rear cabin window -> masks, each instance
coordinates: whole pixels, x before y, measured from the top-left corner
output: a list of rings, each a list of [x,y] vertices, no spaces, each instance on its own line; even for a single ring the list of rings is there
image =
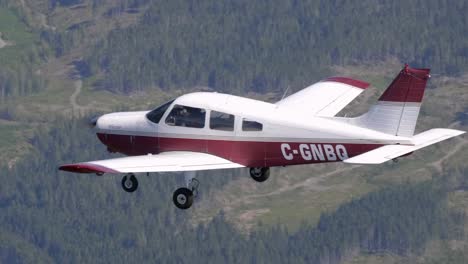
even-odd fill
[[[205,125],[205,120],[206,110],[198,108],[191,107],[180,105],[175,105],[167,117],[165,121],[167,125],[194,128],[203,128]]]
[[[210,118],[210,129],[216,130],[227,131],[234,131],[234,115],[229,114],[221,112],[213,111],[211,111]]]
[[[172,100],[162,105],[148,113],[146,116],[151,122],[155,123],[159,123],[161,118],[172,103],[175,100]]]
[[[243,119],[242,126],[242,130],[245,131],[261,131],[263,130],[263,126],[261,123],[254,121],[246,119]]]

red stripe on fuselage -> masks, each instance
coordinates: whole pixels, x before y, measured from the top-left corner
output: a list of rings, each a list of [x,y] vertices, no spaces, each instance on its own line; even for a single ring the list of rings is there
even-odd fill
[[[236,163],[249,167],[265,167],[280,166],[341,161],[344,159],[358,155],[382,146],[381,144],[319,143],[306,142],[302,143],[292,142],[262,142],[229,140],[207,139],[174,138],[164,137],[136,136],[97,133],[98,137],[109,149],[131,156],[144,155],[150,153],[155,154],[168,151],[189,151],[206,153],[221,157]]]

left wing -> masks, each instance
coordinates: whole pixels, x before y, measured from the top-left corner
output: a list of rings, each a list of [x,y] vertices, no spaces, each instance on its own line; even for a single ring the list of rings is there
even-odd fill
[[[279,109],[283,108],[301,112],[305,114],[326,117],[333,117],[368,87],[369,83],[345,77],[330,77],[293,94],[276,103]]]
[[[135,156],[95,161],[64,165],[59,168],[60,170],[79,173],[95,173],[100,174],[109,173],[113,174],[124,173],[161,172],[182,171],[191,171],[236,168],[244,167],[244,166],[210,154],[196,152],[180,151],[174,151],[151,155]]]

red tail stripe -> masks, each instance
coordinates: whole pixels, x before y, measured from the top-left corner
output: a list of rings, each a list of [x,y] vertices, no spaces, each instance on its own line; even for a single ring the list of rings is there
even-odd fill
[[[422,102],[423,97],[427,81],[429,79],[430,75],[429,76],[430,69],[414,69],[410,68],[406,65],[404,69],[400,71],[400,72],[397,76],[385,91],[379,99],[379,101],[404,102]]]

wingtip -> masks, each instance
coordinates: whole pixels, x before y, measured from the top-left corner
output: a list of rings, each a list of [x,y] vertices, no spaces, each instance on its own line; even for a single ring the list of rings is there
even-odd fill
[[[105,173],[120,173],[116,171],[102,166],[101,166],[89,163],[80,163],[76,164],[69,164],[61,165],[58,169],[62,171],[64,171],[76,173],[95,173],[99,175],[101,175]]]
[[[326,79],[322,80],[322,82],[328,82],[326,81],[341,83],[353,86],[357,88],[364,89],[362,90],[367,89],[370,85],[371,84],[360,80],[354,79],[347,77],[333,76],[335,77],[330,77]]]

